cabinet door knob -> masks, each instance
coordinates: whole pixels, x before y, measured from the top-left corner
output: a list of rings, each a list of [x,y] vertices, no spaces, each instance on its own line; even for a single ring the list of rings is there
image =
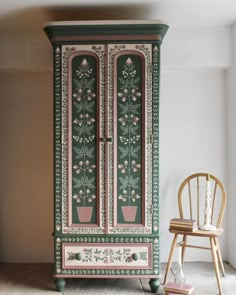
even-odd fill
[[[101,139],[100,137],[100,142],[105,142],[105,138],[103,136]]]
[[[107,139],[107,143],[108,142],[112,143],[113,142],[113,138],[112,137],[108,137]]]

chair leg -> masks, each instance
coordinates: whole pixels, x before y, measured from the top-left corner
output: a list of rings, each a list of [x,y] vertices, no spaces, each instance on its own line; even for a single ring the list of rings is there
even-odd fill
[[[171,265],[173,257],[174,251],[176,247],[176,243],[178,235],[179,234],[175,234],[174,238],[173,239],[171,247],[169,256],[167,265],[165,274],[163,284],[165,285],[166,283],[166,279],[167,281],[168,274],[170,270]]]
[[[187,242],[187,236],[185,235],[184,234],[183,239],[182,251],[181,258],[181,262],[183,266],[185,255],[186,247],[185,246]]]
[[[218,265],[217,252],[215,244],[214,239],[213,237],[210,238],[211,250],[212,256],[215,270],[216,276],[219,292],[220,295],[222,295],[222,288],[220,278],[219,268]]]
[[[220,247],[219,242],[216,236],[214,239],[215,244],[217,248],[217,255],[219,263],[220,268],[221,270],[222,276],[225,276],[225,271],[222,258]]]

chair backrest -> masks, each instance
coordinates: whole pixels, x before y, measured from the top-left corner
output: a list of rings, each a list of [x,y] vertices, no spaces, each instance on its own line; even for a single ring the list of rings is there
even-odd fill
[[[191,175],[184,180],[180,186],[178,193],[178,204],[179,208],[180,218],[197,219],[198,225],[204,224],[204,216],[205,202],[207,179],[209,178],[211,185],[211,207],[212,211],[211,218],[211,224],[215,225],[218,228],[220,228],[222,223],[224,213],[226,205],[227,197],[225,189],[223,185],[219,179],[213,175],[206,173],[198,173]]]

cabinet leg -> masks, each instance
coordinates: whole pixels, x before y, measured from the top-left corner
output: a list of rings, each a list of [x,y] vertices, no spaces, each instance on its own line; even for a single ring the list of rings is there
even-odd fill
[[[56,290],[59,292],[63,292],[64,290],[64,288],[66,284],[65,279],[61,278],[57,278],[59,279],[55,279]]]
[[[149,283],[151,290],[152,293],[157,293],[160,286],[160,280],[158,279],[150,279]]]

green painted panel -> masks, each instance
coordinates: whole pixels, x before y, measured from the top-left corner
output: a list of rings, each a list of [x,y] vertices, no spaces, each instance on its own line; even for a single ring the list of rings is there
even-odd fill
[[[69,36],[73,41],[73,36],[91,36],[90,43],[93,39],[92,36],[97,36],[101,35],[101,41],[104,35],[117,36],[124,35],[136,35],[138,40],[140,40],[139,35],[155,35],[160,34],[162,41],[169,27],[166,23],[149,23],[147,20],[146,23],[138,23],[134,24],[126,23],[124,24],[120,23],[108,23],[107,24],[105,20],[103,24],[93,24],[81,25],[72,24],[63,22],[64,23],[57,22],[53,23],[49,23],[44,27],[44,31],[53,44],[55,41],[52,37]],[[120,37],[122,42],[124,41],[123,37]],[[62,42],[65,43],[65,41]]]
[[[142,111],[143,106],[142,99],[143,95],[142,82],[142,68],[143,60],[139,55],[133,54],[125,54],[118,57],[117,62],[117,123],[117,167],[115,168],[117,173],[117,195],[118,199],[117,214],[117,220],[118,224],[130,223],[141,224],[142,222],[142,191],[143,187],[142,180],[142,171],[145,167],[142,167]],[[136,213],[136,216],[132,219],[131,215]]]
[[[72,123],[72,181],[72,223],[75,224],[83,223],[97,224],[97,205],[98,195],[96,186],[97,180],[97,140],[96,136],[97,120],[97,114],[96,110],[97,106],[97,79],[96,75],[97,69],[97,62],[94,56],[82,54],[74,57],[72,61],[72,79],[71,83],[72,91]]]

